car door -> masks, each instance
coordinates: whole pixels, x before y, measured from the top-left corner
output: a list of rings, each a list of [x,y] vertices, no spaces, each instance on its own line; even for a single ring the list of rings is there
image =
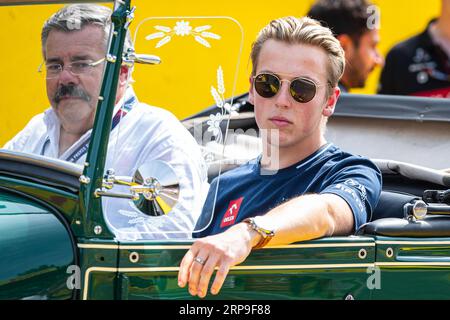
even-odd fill
[[[446,237],[398,237],[376,236],[376,265],[380,272],[380,290],[374,290],[373,299],[396,299],[425,300],[448,299],[450,296],[450,281],[449,277],[450,267],[450,238]]]
[[[242,264],[232,267],[226,279],[220,294],[216,296],[208,295],[206,298],[223,299],[369,299],[378,284],[376,271],[374,267],[375,257],[375,242],[373,238],[352,236],[327,238],[283,246],[269,247],[254,251]],[[184,255],[190,246],[190,242],[166,241],[164,242],[121,242],[118,247],[119,251],[117,274],[120,288],[119,299],[191,299],[187,288],[181,288],[177,286],[179,265]]]

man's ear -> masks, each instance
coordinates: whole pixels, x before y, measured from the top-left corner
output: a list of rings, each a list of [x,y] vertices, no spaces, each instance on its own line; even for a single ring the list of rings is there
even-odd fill
[[[248,102],[252,104],[253,105],[254,105],[254,101],[253,84],[252,77],[250,77],[249,80],[250,85],[249,92]]]
[[[325,106],[322,112],[323,116],[328,117],[330,117],[334,112],[336,104],[341,92],[341,90],[337,86],[332,89],[332,93],[328,98]]]
[[[338,36],[337,37],[341,45],[344,50],[347,59],[351,56],[355,48],[354,43],[352,39],[349,35],[345,34],[342,34]]]
[[[126,83],[128,79],[129,75],[129,67],[125,66],[121,66],[119,74],[119,86],[124,86]]]
[[[115,103],[118,103],[125,93],[126,89],[126,85],[129,79],[130,75],[130,68],[126,66],[121,66],[119,74],[119,79],[118,86],[117,90]]]

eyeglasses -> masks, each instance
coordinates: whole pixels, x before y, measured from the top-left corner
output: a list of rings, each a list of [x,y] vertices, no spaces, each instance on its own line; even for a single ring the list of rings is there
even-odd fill
[[[83,75],[90,74],[93,69],[94,68],[105,60],[105,58],[100,58],[102,59],[92,62],[85,60],[75,61],[65,65],[58,63],[51,63],[45,65],[46,73],[46,79],[52,79],[58,77],[65,67],[73,76]],[[42,73],[42,63],[37,71]]]
[[[318,85],[317,85],[311,80],[307,78],[301,77],[296,78],[292,80],[281,80],[276,74],[268,73],[261,73],[253,77],[254,81],[254,86],[256,91],[261,97],[266,98],[271,98],[275,96],[279,91],[281,87],[281,82],[284,81],[290,82],[289,91],[294,100],[301,103],[306,103],[312,100],[316,93]]]

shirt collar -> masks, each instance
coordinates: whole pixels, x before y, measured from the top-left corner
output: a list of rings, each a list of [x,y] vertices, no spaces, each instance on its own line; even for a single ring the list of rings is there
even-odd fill
[[[44,111],[44,123],[45,123],[47,127],[47,131],[50,131],[52,127],[56,126],[58,124],[59,126],[59,120],[53,108],[54,107],[50,107]]]
[[[134,90],[131,85],[127,87],[127,88],[124,95],[123,96],[114,107],[113,115],[115,115],[117,112],[124,104],[126,102],[131,98],[133,97],[136,98],[136,96]]]

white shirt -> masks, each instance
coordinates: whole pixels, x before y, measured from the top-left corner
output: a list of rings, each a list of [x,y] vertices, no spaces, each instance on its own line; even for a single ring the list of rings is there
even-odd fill
[[[167,215],[155,217],[144,214],[137,209],[131,200],[103,197],[102,202],[106,222],[119,240],[189,238],[201,211],[209,186],[207,179],[207,168],[198,145],[192,136],[178,120],[175,116],[166,110],[137,102],[110,133],[105,169],[113,168],[117,176],[133,176],[134,172],[144,163],[154,160],[161,160],[171,165],[179,179],[180,191],[178,204]],[[44,113],[34,116],[26,127],[3,147],[7,149],[42,155],[54,158],[65,159],[82,145],[90,135],[92,130],[88,131],[71,147],[58,157],[60,123],[53,109],[49,108]],[[125,95],[116,106],[114,113],[119,109],[128,98],[135,94],[130,86]],[[111,191],[118,192],[129,192],[128,187],[122,186],[115,186]],[[86,158],[85,154],[75,162],[83,165]]]

